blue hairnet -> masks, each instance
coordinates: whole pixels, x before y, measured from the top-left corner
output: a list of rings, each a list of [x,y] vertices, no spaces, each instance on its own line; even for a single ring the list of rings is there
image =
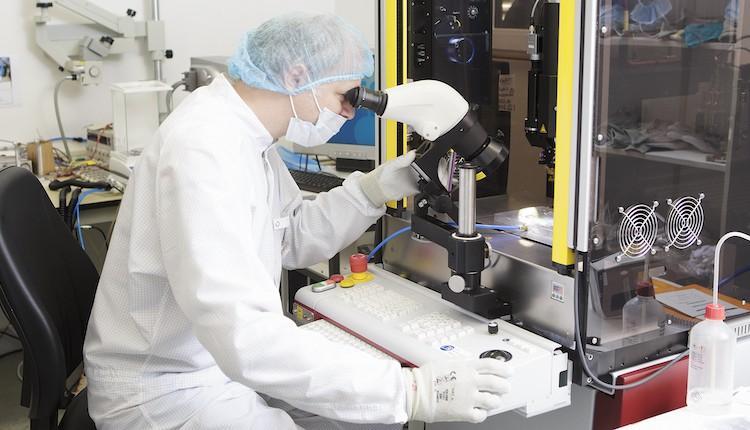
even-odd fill
[[[372,74],[374,69],[373,55],[362,34],[355,28],[335,15],[317,15],[296,13],[276,17],[264,23],[244,36],[235,54],[228,60],[228,73],[232,78],[241,80],[248,86],[291,95],[302,93],[325,83],[344,80],[359,80]],[[293,83],[286,79],[289,71],[296,66],[301,66],[306,73],[299,82]]]

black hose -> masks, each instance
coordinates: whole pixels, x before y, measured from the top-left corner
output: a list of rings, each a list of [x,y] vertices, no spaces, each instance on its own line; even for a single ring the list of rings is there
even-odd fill
[[[62,181],[58,180],[54,180],[49,183],[49,190],[55,191],[65,187],[74,186],[82,188],[89,188],[110,190],[112,187],[110,183],[104,182],[93,182],[83,181],[79,179],[69,179]]]

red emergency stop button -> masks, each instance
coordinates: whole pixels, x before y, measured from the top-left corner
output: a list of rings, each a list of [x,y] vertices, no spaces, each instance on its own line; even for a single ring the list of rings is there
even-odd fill
[[[349,260],[351,272],[354,274],[363,273],[367,272],[367,266],[368,260],[366,254],[357,253],[350,256]]]

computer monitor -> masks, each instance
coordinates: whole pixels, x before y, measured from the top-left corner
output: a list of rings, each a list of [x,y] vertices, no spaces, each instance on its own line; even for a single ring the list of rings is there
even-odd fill
[[[367,170],[367,166],[374,168],[378,159],[379,147],[379,134],[378,119],[372,111],[364,109],[358,109],[354,118],[346,122],[338,133],[331,138],[327,144],[311,148],[307,148],[293,143],[292,151],[302,154],[324,155],[337,160],[337,169],[350,170],[356,169]],[[375,77],[369,77],[362,80],[362,86],[372,89],[376,88]],[[347,169],[345,165],[352,165],[353,169]]]

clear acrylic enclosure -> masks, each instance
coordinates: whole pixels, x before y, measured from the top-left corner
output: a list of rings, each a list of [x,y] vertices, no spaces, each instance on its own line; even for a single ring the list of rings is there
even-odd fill
[[[750,231],[750,2],[733,0],[606,0],[599,3],[597,36],[592,169],[590,227],[588,260],[589,294],[587,337],[599,337],[603,350],[614,350],[630,345],[685,331],[701,319],[712,285],[715,243],[728,231]],[[729,241],[722,254],[720,292],[731,319],[750,311],[750,244]]]

